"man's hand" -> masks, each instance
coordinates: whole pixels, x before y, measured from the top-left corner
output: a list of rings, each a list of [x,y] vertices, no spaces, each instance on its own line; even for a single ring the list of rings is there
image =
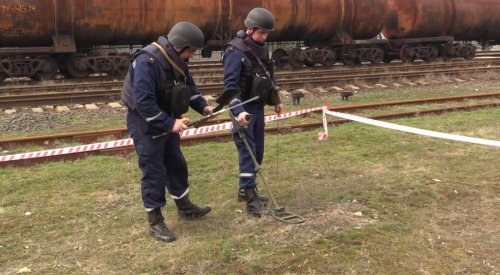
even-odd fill
[[[214,107],[212,106],[206,106],[203,110],[203,115],[209,115],[213,113]]]
[[[280,102],[280,104],[278,104],[274,106],[276,114],[281,114],[283,111],[283,106]]]
[[[187,129],[188,128],[187,124],[189,124],[190,120],[187,118],[183,118],[179,119],[176,119],[175,123],[172,129],[172,132],[174,132],[178,133],[182,131]]]
[[[240,112],[242,113],[238,114],[237,120],[239,125],[242,127],[244,127],[248,125],[250,121],[246,119],[246,116],[250,114],[246,112]]]

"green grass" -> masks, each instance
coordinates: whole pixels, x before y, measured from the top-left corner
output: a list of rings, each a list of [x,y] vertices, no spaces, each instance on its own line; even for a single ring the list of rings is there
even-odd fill
[[[178,241],[168,244],[157,242],[147,235],[147,221],[139,191],[140,173],[135,155],[126,158],[114,157],[91,157],[76,162],[52,163],[32,168],[6,168],[0,170],[0,274],[14,274],[23,267],[28,267],[36,274],[169,274],[173,273],[200,274],[438,274],[462,273],[493,274],[500,272],[500,227],[498,201],[500,174],[500,151],[495,148],[417,136],[355,123],[330,128],[330,136],[325,142],[318,141],[316,135],[319,130],[280,136],[268,135],[266,139],[266,153],[263,167],[267,180],[281,205],[307,219],[306,223],[299,225],[282,224],[269,217],[258,219],[248,216],[244,211],[244,204],[236,202],[237,154],[233,143],[210,143],[182,148],[189,163],[191,197],[194,202],[211,205],[214,209],[206,218],[195,222],[178,221],[171,199],[164,211],[168,226],[178,235]],[[394,121],[400,124],[434,130],[499,140],[500,108]]]

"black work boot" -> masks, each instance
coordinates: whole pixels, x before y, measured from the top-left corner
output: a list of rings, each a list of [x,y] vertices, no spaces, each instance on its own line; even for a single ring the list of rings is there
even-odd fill
[[[176,240],[176,238],[173,232],[168,229],[164,221],[160,208],[158,208],[148,212],[148,220],[150,225],[149,230],[149,234],[154,238],[157,240],[165,242],[171,242],[175,240]]]
[[[246,201],[246,197],[245,192],[243,188],[240,188],[238,191],[238,202],[241,202]],[[265,205],[268,201],[269,200],[266,196],[259,194],[257,188],[255,188],[255,190],[257,194],[257,199],[262,203]]]
[[[255,189],[256,188],[245,188],[244,191],[246,199],[247,206],[246,207],[247,212],[258,217],[260,217],[263,215],[270,214],[271,210],[263,205],[263,203],[258,200],[258,195]]]
[[[188,195],[187,195],[183,197],[184,198],[174,200],[177,206],[178,210],[178,215],[180,218],[189,219],[194,219],[202,217],[209,213],[212,209],[208,206],[199,206],[195,204],[192,203],[189,199]]]

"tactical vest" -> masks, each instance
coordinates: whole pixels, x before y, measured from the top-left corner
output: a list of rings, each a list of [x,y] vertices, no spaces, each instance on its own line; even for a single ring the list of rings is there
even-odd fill
[[[240,74],[240,78],[239,85],[242,92],[242,100],[246,100],[258,95],[259,97],[258,103],[265,105],[268,98],[270,90],[274,87],[272,80],[274,76],[273,64],[270,59],[263,59],[257,60],[258,57],[252,53],[250,48],[246,46],[242,38],[237,38],[227,43],[228,47],[227,50],[231,51],[235,48],[242,51],[246,57],[246,59],[250,64],[243,66],[243,70]]]
[[[133,55],[132,59],[135,60],[140,54],[147,54],[153,58],[160,66],[160,79],[157,83],[158,85],[155,93],[158,104],[161,110],[173,117],[177,117],[188,111],[191,93],[190,87],[186,85],[186,81],[185,77],[175,70],[172,67],[163,55],[159,48],[152,44],[150,44]],[[127,107],[135,111],[135,105],[133,101],[132,90],[132,84],[130,75],[133,70],[129,70],[125,79],[121,94],[122,94],[122,100]]]

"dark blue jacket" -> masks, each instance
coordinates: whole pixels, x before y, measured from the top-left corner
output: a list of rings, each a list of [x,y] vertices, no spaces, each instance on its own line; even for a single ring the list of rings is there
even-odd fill
[[[175,71],[159,50],[154,57],[142,50],[136,57],[129,69],[130,82],[132,86],[131,93],[132,102],[127,102],[126,97],[123,97],[125,105],[131,109],[137,111],[142,118],[147,122],[152,134],[170,133],[176,118],[170,115],[164,106],[160,107],[157,94],[164,92],[160,89],[166,85],[161,85],[162,78],[162,74],[160,70],[165,70],[163,75],[171,76]],[[208,105],[205,99],[201,95],[192,77],[189,72],[187,63],[180,59],[166,38],[162,36],[158,39],[157,43],[162,45],[174,62],[183,70],[186,77],[185,83],[191,87],[191,96],[190,107],[202,114],[204,108]],[[177,73],[177,77],[182,78]],[[156,47],[150,45],[149,47]]]
[[[244,31],[239,31],[235,39],[228,43],[228,46],[224,52],[222,60],[224,69],[224,90],[238,88],[240,88],[241,92],[239,96],[229,105],[234,105],[251,97],[249,96],[252,86],[253,75],[258,72],[263,75],[263,70],[254,57],[247,53],[245,53],[245,50],[251,49],[258,58],[262,61],[264,65],[268,65],[273,66],[270,62],[267,45],[259,45],[244,34]],[[232,112],[236,115],[244,111],[244,106],[233,108]],[[256,103],[248,103],[252,105]],[[273,80],[274,82],[274,76],[272,76]]]

